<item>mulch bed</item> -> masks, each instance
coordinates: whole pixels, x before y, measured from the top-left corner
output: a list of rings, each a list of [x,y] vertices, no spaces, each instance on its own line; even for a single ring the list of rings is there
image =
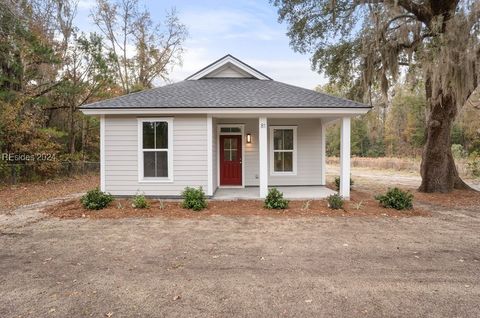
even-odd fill
[[[69,200],[47,208],[42,212],[51,216],[66,219],[79,218],[102,219],[114,219],[136,217],[197,218],[202,218],[215,215],[230,216],[258,216],[281,217],[300,217],[331,216],[348,217],[357,216],[380,217],[392,217],[396,218],[418,216],[431,216],[428,211],[416,208],[408,211],[400,211],[380,207],[371,194],[353,190],[351,196],[351,201],[347,201],[343,210],[333,210],[328,208],[326,200],[310,200],[307,207],[307,201],[294,200],[290,202],[288,210],[271,210],[263,208],[263,202],[259,200],[213,201],[209,201],[207,209],[199,212],[183,209],[179,201],[168,201],[150,200],[150,207],[146,209],[133,209],[130,201],[125,199],[117,199],[103,210],[95,211],[84,209],[78,200]]]

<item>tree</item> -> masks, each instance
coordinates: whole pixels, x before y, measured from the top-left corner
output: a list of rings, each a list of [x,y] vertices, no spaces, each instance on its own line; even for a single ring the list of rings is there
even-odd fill
[[[92,13],[93,20],[107,40],[112,56],[115,61],[115,73],[124,93],[153,87],[152,81],[160,77],[167,81],[169,72],[173,66],[181,63],[181,56],[183,52],[183,43],[187,36],[186,26],[180,22],[174,9],[167,15],[164,25],[154,23],[148,11],[139,11],[138,0],[123,0],[113,3],[106,0],[97,0],[96,8]]]
[[[46,94],[56,86],[56,82],[48,73],[48,69],[45,65],[54,65],[59,62],[55,55],[53,47],[44,33],[41,27],[37,24],[32,11],[32,5],[25,1],[13,1],[5,0],[0,2],[0,98],[7,100],[11,100],[18,96],[28,95],[32,98],[39,98]],[[28,103],[22,103],[22,105],[28,105]]]
[[[468,187],[459,177],[452,155],[450,133],[459,108],[465,103],[478,85],[478,78],[480,71],[480,2],[472,0],[439,0],[435,1],[421,0],[275,0],[274,4],[279,7],[279,21],[287,21],[292,45],[298,52],[313,52],[313,66],[318,70],[325,73],[333,82],[351,85],[356,88],[361,81],[366,100],[373,91],[381,91],[386,100],[391,86],[405,75],[420,73],[424,85],[428,111],[426,140],[422,156],[421,172],[422,182],[419,190],[425,192],[448,192],[455,188],[464,189]]]
[[[104,96],[109,96],[108,92],[111,85],[113,76],[110,71],[111,61],[103,51],[103,41],[98,35],[93,33],[88,36],[84,34],[77,35],[75,31],[68,41],[68,48],[64,58],[64,65],[59,73],[63,79],[61,83],[53,93],[54,98],[46,108],[46,110],[57,110],[62,109],[67,112],[67,129],[69,136],[69,151],[72,155],[76,150],[76,141],[79,130],[83,131],[88,122],[88,118],[79,112],[79,107],[87,103]],[[82,123],[82,129],[77,128],[78,122]],[[82,139],[87,137],[82,133]]]
[[[417,150],[423,146],[425,142],[425,99],[424,95],[414,90],[407,89],[400,87],[396,87],[395,94],[393,98],[386,117],[385,128],[385,141],[389,155],[395,155],[400,154],[403,156],[407,155],[412,156],[416,156]]]

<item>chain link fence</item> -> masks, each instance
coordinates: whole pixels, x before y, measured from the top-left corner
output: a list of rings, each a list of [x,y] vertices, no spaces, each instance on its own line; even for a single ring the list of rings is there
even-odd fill
[[[13,185],[24,182],[29,182],[40,181],[60,177],[70,177],[78,175],[95,174],[100,172],[100,162],[94,162],[79,161],[71,162],[57,162],[59,161],[51,163],[42,163],[38,162],[26,163],[0,163],[0,184],[7,185]]]

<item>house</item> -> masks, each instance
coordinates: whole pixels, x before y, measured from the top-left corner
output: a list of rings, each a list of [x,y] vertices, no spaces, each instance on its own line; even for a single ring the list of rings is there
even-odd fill
[[[234,188],[238,191],[251,187],[260,198],[266,197],[269,186],[325,186],[326,160],[326,125],[334,121],[341,121],[341,195],[348,198],[350,194],[350,123],[353,116],[367,113],[371,108],[367,105],[275,81],[258,70],[230,55],[226,55],[180,82],[89,104],[82,107],[83,114],[100,116],[101,189],[117,196],[127,196],[143,193],[149,196],[178,197],[186,186],[203,187],[208,196],[213,196],[217,189]]]

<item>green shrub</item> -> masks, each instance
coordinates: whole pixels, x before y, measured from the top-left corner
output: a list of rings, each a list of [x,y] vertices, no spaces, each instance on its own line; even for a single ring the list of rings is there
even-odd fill
[[[97,188],[87,192],[84,196],[81,197],[80,201],[82,204],[84,208],[92,210],[99,210],[104,208],[115,199],[113,197],[111,194],[103,192]]]
[[[149,206],[149,204],[145,196],[143,195],[135,195],[132,200],[132,207],[135,208],[141,209],[148,208]]]
[[[264,203],[265,208],[270,209],[284,209],[288,208],[289,201],[283,198],[283,193],[279,191],[279,190],[275,188],[270,188],[269,191]]]
[[[344,205],[344,201],[343,197],[338,194],[333,194],[327,197],[328,207],[332,209],[342,209]]]
[[[466,157],[466,152],[461,144],[452,144],[451,147],[452,154],[455,159],[460,159]]]
[[[378,195],[374,198],[379,201],[381,205],[386,208],[393,208],[398,210],[413,209],[413,194],[407,191],[404,191],[400,189],[395,187],[390,189],[383,195]]]
[[[337,176],[334,181],[336,189],[339,190],[340,188],[340,178],[341,177]],[[351,177],[350,180],[350,190],[354,184],[354,181]]]
[[[187,209],[191,209],[195,211],[200,211],[206,208],[207,207],[207,203],[203,189],[200,186],[198,189],[189,187],[186,187],[182,193],[183,200],[182,205],[182,207]]]
[[[467,169],[470,174],[474,177],[480,177],[480,153],[476,151],[475,151],[471,153],[468,159],[467,165]]]

